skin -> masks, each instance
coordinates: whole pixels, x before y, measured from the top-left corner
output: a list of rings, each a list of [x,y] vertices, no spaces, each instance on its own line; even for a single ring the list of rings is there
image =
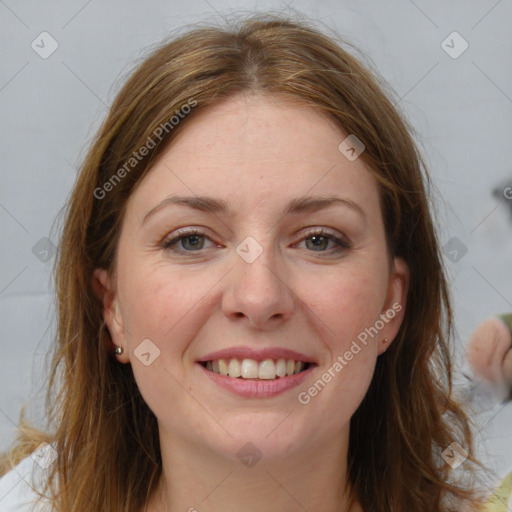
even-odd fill
[[[296,511],[311,510],[348,511],[344,490],[350,419],[370,385],[377,357],[389,347],[403,320],[410,271],[402,259],[388,260],[376,180],[359,157],[351,163],[337,148],[346,135],[329,119],[312,108],[274,96],[238,95],[196,115],[163,153],[129,199],[120,237],[116,272],[111,276],[103,269],[96,269],[93,283],[103,301],[105,319],[115,344],[124,347],[118,362],[131,365],[143,397],[158,419],[163,465],[162,479],[147,504],[147,511]],[[273,398],[239,398],[211,382],[195,361],[213,351],[241,345],[257,348],[284,347],[306,354],[319,363],[306,382]],[[403,307],[306,406],[298,402],[297,393],[306,390],[349,348],[357,336],[397,303]],[[230,215],[202,212],[175,205],[165,207],[143,221],[146,214],[169,195],[210,196],[224,200],[232,211]],[[348,206],[338,206],[284,217],[281,209],[291,199],[332,194],[352,200],[364,211],[364,217]],[[201,228],[208,238],[199,238],[199,251],[186,238],[176,243],[183,255],[162,248],[161,242],[186,226]],[[322,227],[330,234],[349,238],[352,247],[336,253],[336,243],[323,241],[318,250],[306,230]],[[247,263],[235,250],[248,235],[256,239],[264,251],[253,263]],[[142,364],[133,351],[147,337],[160,349],[160,355],[149,367]],[[263,456],[251,469],[238,460],[237,452],[250,441]],[[362,510],[357,502],[350,511]]]

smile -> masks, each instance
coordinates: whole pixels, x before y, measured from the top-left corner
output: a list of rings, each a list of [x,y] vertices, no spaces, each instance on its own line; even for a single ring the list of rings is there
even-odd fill
[[[233,394],[246,398],[267,398],[275,396],[300,385],[319,366],[314,356],[301,353],[282,347],[257,348],[246,346],[234,346],[203,355],[196,362],[197,366],[210,381]]]
[[[291,359],[280,358],[276,360],[268,358],[264,360],[260,361],[248,358],[241,359],[235,358],[226,359],[222,358],[201,363],[208,371],[224,376],[228,376],[235,379],[245,379],[274,380],[301,373],[309,368],[310,363]]]

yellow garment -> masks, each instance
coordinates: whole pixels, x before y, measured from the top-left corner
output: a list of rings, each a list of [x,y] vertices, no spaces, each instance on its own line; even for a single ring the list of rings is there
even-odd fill
[[[500,486],[496,491],[489,499],[485,504],[483,512],[510,512],[512,504],[512,471],[504,479],[501,483]]]

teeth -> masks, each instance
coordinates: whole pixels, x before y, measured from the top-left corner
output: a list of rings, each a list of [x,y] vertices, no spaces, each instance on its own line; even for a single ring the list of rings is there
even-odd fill
[[[251,378],[258,378],[258,362],[254,360],[250,359],[243,359],[241,367],[241,376],[246,379]]]
[[[222,375],[227,376],[228,374],[228,367],[225,360],[223,359],[219,359],[219,373]]]
[[[276,371],[276,375],[279,377],[284,377],[286,374],[286,360],[284,359],[278,359],[276,364],[275,367]]]
[[[228,370],[228,375],[232,377],[236,378],[241,376],[241,366],[238,360],[234,358],[229,361]]]
[[[307,363],[301,361],[287,360],[281,358],[276,360],[268,359],[260,362],[252,359],[244,359],[240,362],[236,357],[228,360],[222,359],[206,362],[206,369],[218,374],[235,378],[270,380],[300,373],[305,369]]]
[[[268,380],[275,379],[276,375],[275,366],[274,362],[271,358],[263,361],[259,365],[258,374],[258,378]]]

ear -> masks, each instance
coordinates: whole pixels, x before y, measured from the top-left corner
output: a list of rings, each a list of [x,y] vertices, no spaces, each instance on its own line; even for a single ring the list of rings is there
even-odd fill
[[[120,362],[129,363],[128,349],[126,340],[126,336],[117,296],[112,286],[111,277],[106,269],[98,268],[93,273],[91,280],[92,289],[103,305],[103,317],[107,326],[113,342],[116,345],[122,347],[123,351],[120,355],[115,356]]]
[[[410,272],[407,263],[401,258],[394,259],[389,280],[386,298],[380,317],[381,321],[384,323],[384,327],[379,331],[378,342],[378,355],[382,354],[390,345],[396,336],[403,321],[405,314],[407,295],[409,287],[410,277]]]

